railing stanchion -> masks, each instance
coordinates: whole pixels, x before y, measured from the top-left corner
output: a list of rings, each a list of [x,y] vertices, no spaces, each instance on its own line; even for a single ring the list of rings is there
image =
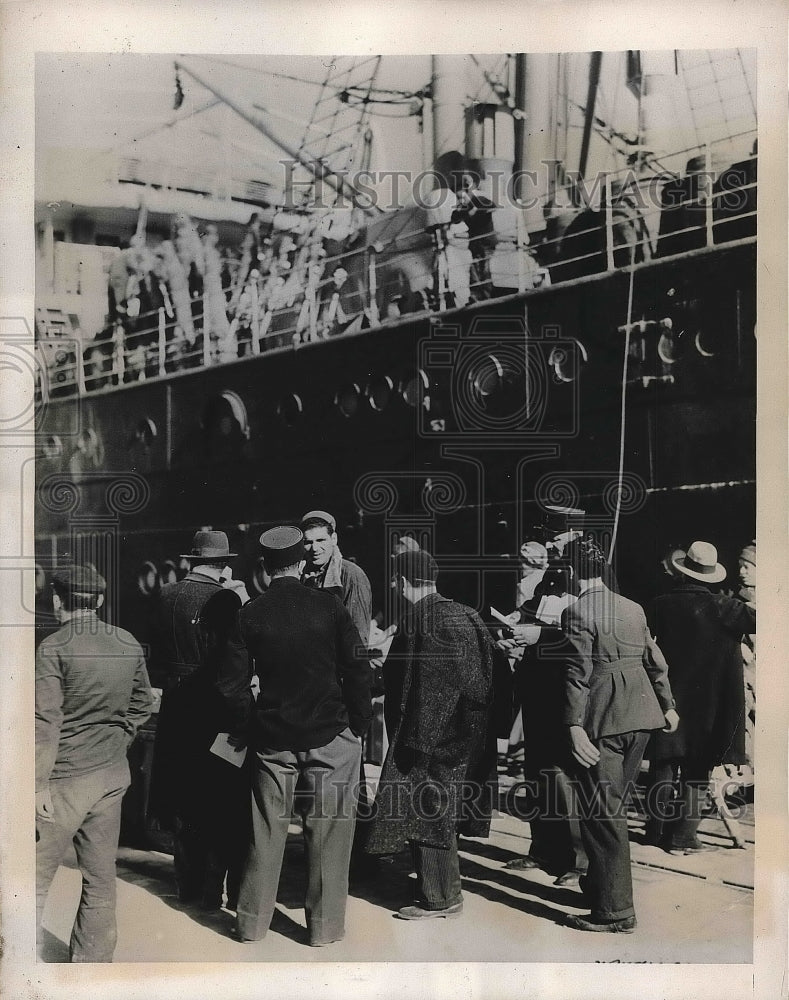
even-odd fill
[[[711,247],[714,241],[713,236],[713,208],[712,185],[712,160],[710,146],[707,142],[704,147],[705,155],[705,172],[703,192],[704,192],[705,206],[706,246]]]
[[[606,173],[605,182],[605,226],[606,248],[606,270],[611,271],[615,270],[614,251],[613,228],[613,214],[612,191],[611,175]]]
[[[376,326],[379,322],[379,311],[377,301],[377,256],[375,248],[371,246],[368,249],[368,282],[369,304],[369,318],[371,326]]]
[[[166,334],[165,311],[163,307],[158,308],[158,374],[163,377],[166,373]]]
[[[260,354],[260,304],[258,294],[258,283],[255,281],[249,283],[251,302],[251,346],[253,355]]]
[[[115,370],[117,377],[119,386],[123,384],[125,369],[124,342],[124,329],[121,322],[117,321],[115,326],[113,339],[115,348]]]
[[[203,293],[202,302],[202,325],[203,347],[203,366],[208,367],[211,362],[210,337],[210,327],[207,321],[206,298]]]

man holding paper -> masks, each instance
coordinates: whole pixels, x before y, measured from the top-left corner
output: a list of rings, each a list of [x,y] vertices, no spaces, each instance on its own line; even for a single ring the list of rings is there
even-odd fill
[[[163,827],[173,832],[176,882],[181,902],[196,902],[209,911],[220,908],[226,873],[229,906],[235,904],[246,842],[245,813],[248,803],[246,773],[210,751],[220,732],[228,729],[220,672],[224,651],[239,608],[248,598],[243,583],[234,582],[227,562],[233,558],[225,532],[205,530],[196,532],[191,553],[184,556],[192,566],[184,580],[166,585],[161,590],[153,632],[151,671],[154,684],[163,690],[155,743],[151,795],[151,808]]]
[[[367,660],[357,655],[359,635],[348,610],[334,594],[304,586],[299,579],[305,564],[304,536],[298,528],[281,526],[260,535],[265,567],[272,580],[268,590],[241,610],[223,674],[236,693],[229,701],[235,719],[230,741],[238,744],[248,736],[255,756],[252,784],[252,837],[243,874],[237,912],[237,937],[243,941],[258,941],[266,935],[273,915],[295,793],[300,791],[308,872],[305,907],[310,946],[325,946],[343,938],[362,739],[371,721],[370,670]],[[253,709],[248,696],[251,665],[261,686]]]

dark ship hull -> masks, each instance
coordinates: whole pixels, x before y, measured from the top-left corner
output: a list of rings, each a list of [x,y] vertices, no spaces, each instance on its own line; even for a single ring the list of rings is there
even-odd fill
[[[517,563],[507,560],[530,525],[539,524],[547,504],[583,507],[589,524],[609,544],[616,529],[616,567],[624,591],[644,601],[655,587],[658,563],[668,544],[713,538],[729,566],[755,526],[755,238],[729,243],[477,304],[439,315],[423,314],[325,341],[101,391],[76,399],[51,399],[42,411],[41,430],[48,443],[38,461],[37,553],[41,567],[92,552],[115,569],[110,614],[145,638],[146,570],[178,558],[199,524],[224,528],[240,555],[234,571],[254,588],[260,526],[297,519],[307,509],[319,507],[335,512],[343,553],[357,559],[372,579],[377,608],[386,605],[391,537],[408,530],[434,551],[445,569],[444,589],[478,607],[493,602],[510,611]],[[624,332],[632,292],[630,343]],[[626,372],[623,428],[621,383]]]

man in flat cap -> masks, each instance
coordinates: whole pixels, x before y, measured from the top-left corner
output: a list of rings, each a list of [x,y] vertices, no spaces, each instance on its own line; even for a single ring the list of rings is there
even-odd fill
[[[156,611],[152,637],[151,670],[155,685],[163,688],[154,752],[151,794],[151,811],[173,835],[175,871],[179,899],[183,902],[196,902],[208,910],[220,908],[226,874],[229,903],[236,901],[245,844],[244,813],[247,802],[242,771],[209,751],[218,733],[228,731],[219,665],[238,611],[248,598],[244,585],[234,581],[227,563],[233,558],[225,532],[203,529],[195,534],[191,552],[181,556],[191,564],[185,579],[162,586]]]
[[[338,596],[349,612],[359,635],[359,641],[363,650],[367,650],[371,626],[372,612],[372,594],[370,582],[364,571],[356,564],[343,558],[339,547],[335,519],[329,512],[314,509],[305,514],[300,525],[304,538],[306,561],[301,581],[307,586],[326,590]]]
[[[418,880],[417,902],[399,909],[398,918],[412,920],[460,916],[463,908],[456,835],[488,836],[492,801],[491,775],[495,781],[496,742],[490,719],[493,697],[493,643],[482,620],[473,610],[440,595],[435,587],[439,568],[431,555],[423,550],[396,555],[392,571],[404,598],[413,607],[403,623],[402,645],[405,667],[397,719],[378,787],[374,825],[367,849],[371,854],[396,853],[411,843]]]
[[[367,661],[357,656],[358,634],[348,611],[335,595],[301,585],[300,578],[305,563],[304,536],[296,527],[276,527],[261,534],[264,563],[271,580],[270,589],[240,610],[226,674],[236,673],[232,737],[237,740],[248,737],[255,755],[252,796],[252,838],[244,869],[237,912],[237,936],[245,942],[263,939],[272,920],[295,791],[300,792],[308,872],[305,906],[309,943],[314,946],[328,945],[344,937],[349,864],[355,824],[355,801],[361,756],[361,740],[371,721],[370,670]],[[258,674],[259,692],[254,706],[248,694],[251,670]]]
[[[71,935],[69,951],[71,962],[112,962],[117,937],[115,863],[120,827],[122,798],[131,780],[126,752],[139,727],[149,718],[153,701],[142,649],[130,633],[100,620],[96,614],[105,599],[106,581],[91,567],[73,566],[55,573],[52,582],[54,611],[62,627],[42,641],[36,653],[35,674],[36,808],[36,898],[39,929],[49,887],[63,857],[73,842],[82,878],[82,891]]]

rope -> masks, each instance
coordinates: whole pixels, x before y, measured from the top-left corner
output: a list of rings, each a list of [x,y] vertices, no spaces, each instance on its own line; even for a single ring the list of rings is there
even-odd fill
[[[624,351],[621,394],[620,423],[620,441],[616,507],[611,542],[607,559],[609,566],[612,562],[617,538],[621,510],[624,472],[626,429],[626,413],[627,377],[632,316],[633,293],[635,272],[634,267],[636,243],[632,244],[631,255]]]

